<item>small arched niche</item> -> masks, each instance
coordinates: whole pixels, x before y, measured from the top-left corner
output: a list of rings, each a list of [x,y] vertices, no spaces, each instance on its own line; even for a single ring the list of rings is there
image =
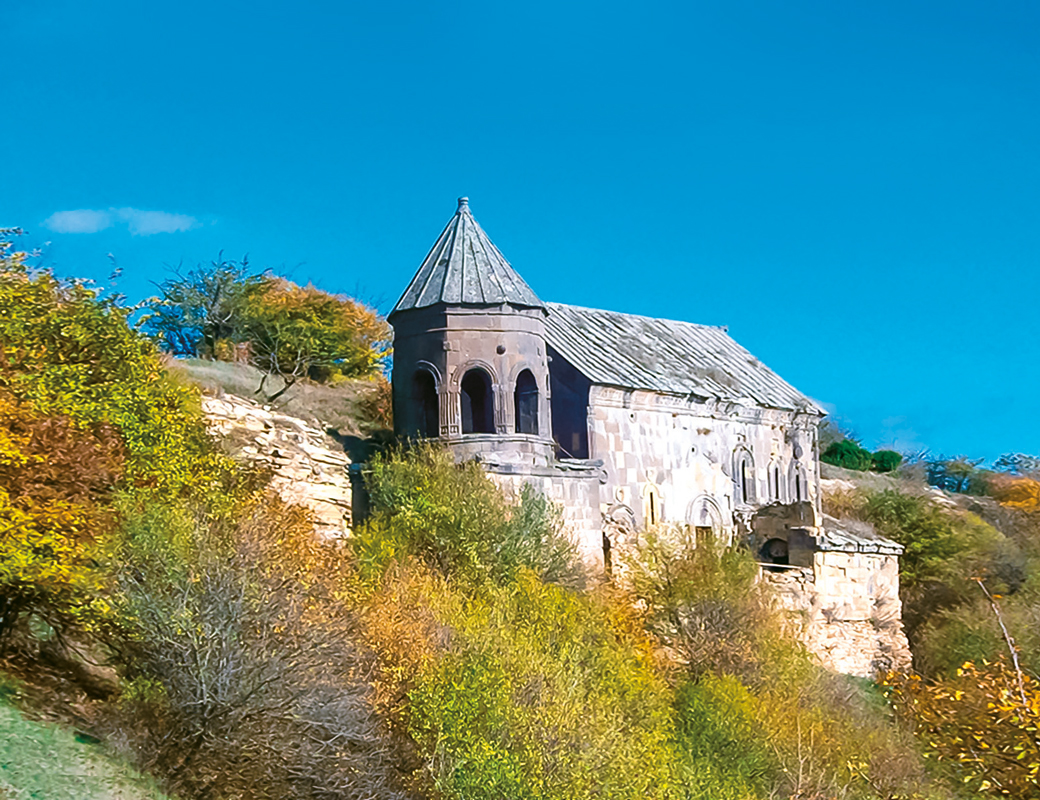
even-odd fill
[[[491,379],[483,369],[473,368],[466,372],[460,384],[461,394],[462,434],[483,433],[494,433],[494,412]]]
[[[418,369],[413,377],[413,405],[415,409],[419,436],[426,438],[431,438],[439,436],[439,401],[435,377],[427,369]]]
[[[790,563],[788,542],[781,538],[771,538],[764,543],[760,549],[759,554],[761,562],[781,566],[788,566]]]
[[[515,429],[517,433],[528,434],[538,434],[538,389],[536,380],[530,370],[525,369],[518,375],[514,395]]]

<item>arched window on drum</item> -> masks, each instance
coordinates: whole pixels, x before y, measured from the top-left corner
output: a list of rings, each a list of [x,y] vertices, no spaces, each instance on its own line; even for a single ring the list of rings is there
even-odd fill
[[[537,383],[531,371],[526,369],[517,376],[514,398],[515,432],[525,434],[538,434],[538,390]]]
[[[439,400],[435,376],[426,369],[418,369],[413,377],[413,404],[416,414],[418,433],[420,437],[431,438],[439,436]]]
[[[473,368],[466,372],[461,382],[461,396],[462,430],[463,434],[482,433],[494,433],[494,414],[492,386],[490,376],[482,368]]]

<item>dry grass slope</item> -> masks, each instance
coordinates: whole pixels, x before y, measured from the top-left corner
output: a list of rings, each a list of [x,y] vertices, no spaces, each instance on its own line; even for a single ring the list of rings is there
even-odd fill
[[[323,429],[331,429],[342,436],[360,436],[369,435],[380,428],[379,424],[370,418],[368,403],[377,388],[377,382],[367,379],[347,379],[333,384],[322,384],[300,381],[270,405],[271,409],[280,413],[319,423]],[[262,377],[261,371],[246,364],[198,359],[178,359],[169,361],[168,368],[209,392],[230,394],[263,402],[256,392]],[[268,390],[281,388],[281,383],[276,379],[268,379]]]

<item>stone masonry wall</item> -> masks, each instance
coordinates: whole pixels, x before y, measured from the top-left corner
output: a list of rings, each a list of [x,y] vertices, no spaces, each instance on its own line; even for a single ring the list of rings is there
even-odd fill
[[[663,515],[658,521],[702,525],[697,517],[706,503],[727,529],[732,523],[734,510],[743,505],[761,506],[774,500],[793,502],[796,498],[794,475],[800,471],[808,501],[819,507],[815,454],[817,417],[780,410],[692,400],[655,393],[593,386],[590,395],[590,457],[603,460],[607,476],[604,501],[623,504],[632,509],[638,526],[646,524],[646,497],[651,486],[659,493]],[[737,450],[749,452],[753,460],[753,502],[742,505],[735,496],[734,465]],[[779,469],[780,481],[776,490],[768,472],[774,466]]]
[[[839,552],[816,552],[813,566],[804,568],[766,568],[760,576],[775,589],[782,607],[790,613],[804,643],[824,666],[839,672],[862,677],[872,677],[882,670],[908,668],[910,664],[909,646],[901,622],[901,605],[898,594],[898,561],[897,556]]]
[[[488,476],[509,496],[517,498],[524,484],[530,484],[559,507],[562,515],[563,531],[576,546],[583,561],[594,573],[603,571],[604,557],[602,531],[603,525],[599,499],[601,475],[601,470],[593,468],[581,470],[539,470],[525,473],[488,470]]]

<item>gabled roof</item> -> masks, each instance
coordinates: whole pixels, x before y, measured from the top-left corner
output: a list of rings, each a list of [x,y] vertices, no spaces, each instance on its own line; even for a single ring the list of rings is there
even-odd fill
[[[723,328],[553,303],[549,303],[545,324],[548,343],[564,358],[594,383],[633,389],[641,389],[679,395],[686,395],[793,410],[802,410],[822,415],[824,411],[735,342]]]
[[[444,303],[455,305],[499,305],[504,304],[532,308],[545,308],[543,304],[528,285],[510,265],[473,217],[468,206],[468,198],[463,197],[458,200],[458,209],[437,240],[391,314]]]

